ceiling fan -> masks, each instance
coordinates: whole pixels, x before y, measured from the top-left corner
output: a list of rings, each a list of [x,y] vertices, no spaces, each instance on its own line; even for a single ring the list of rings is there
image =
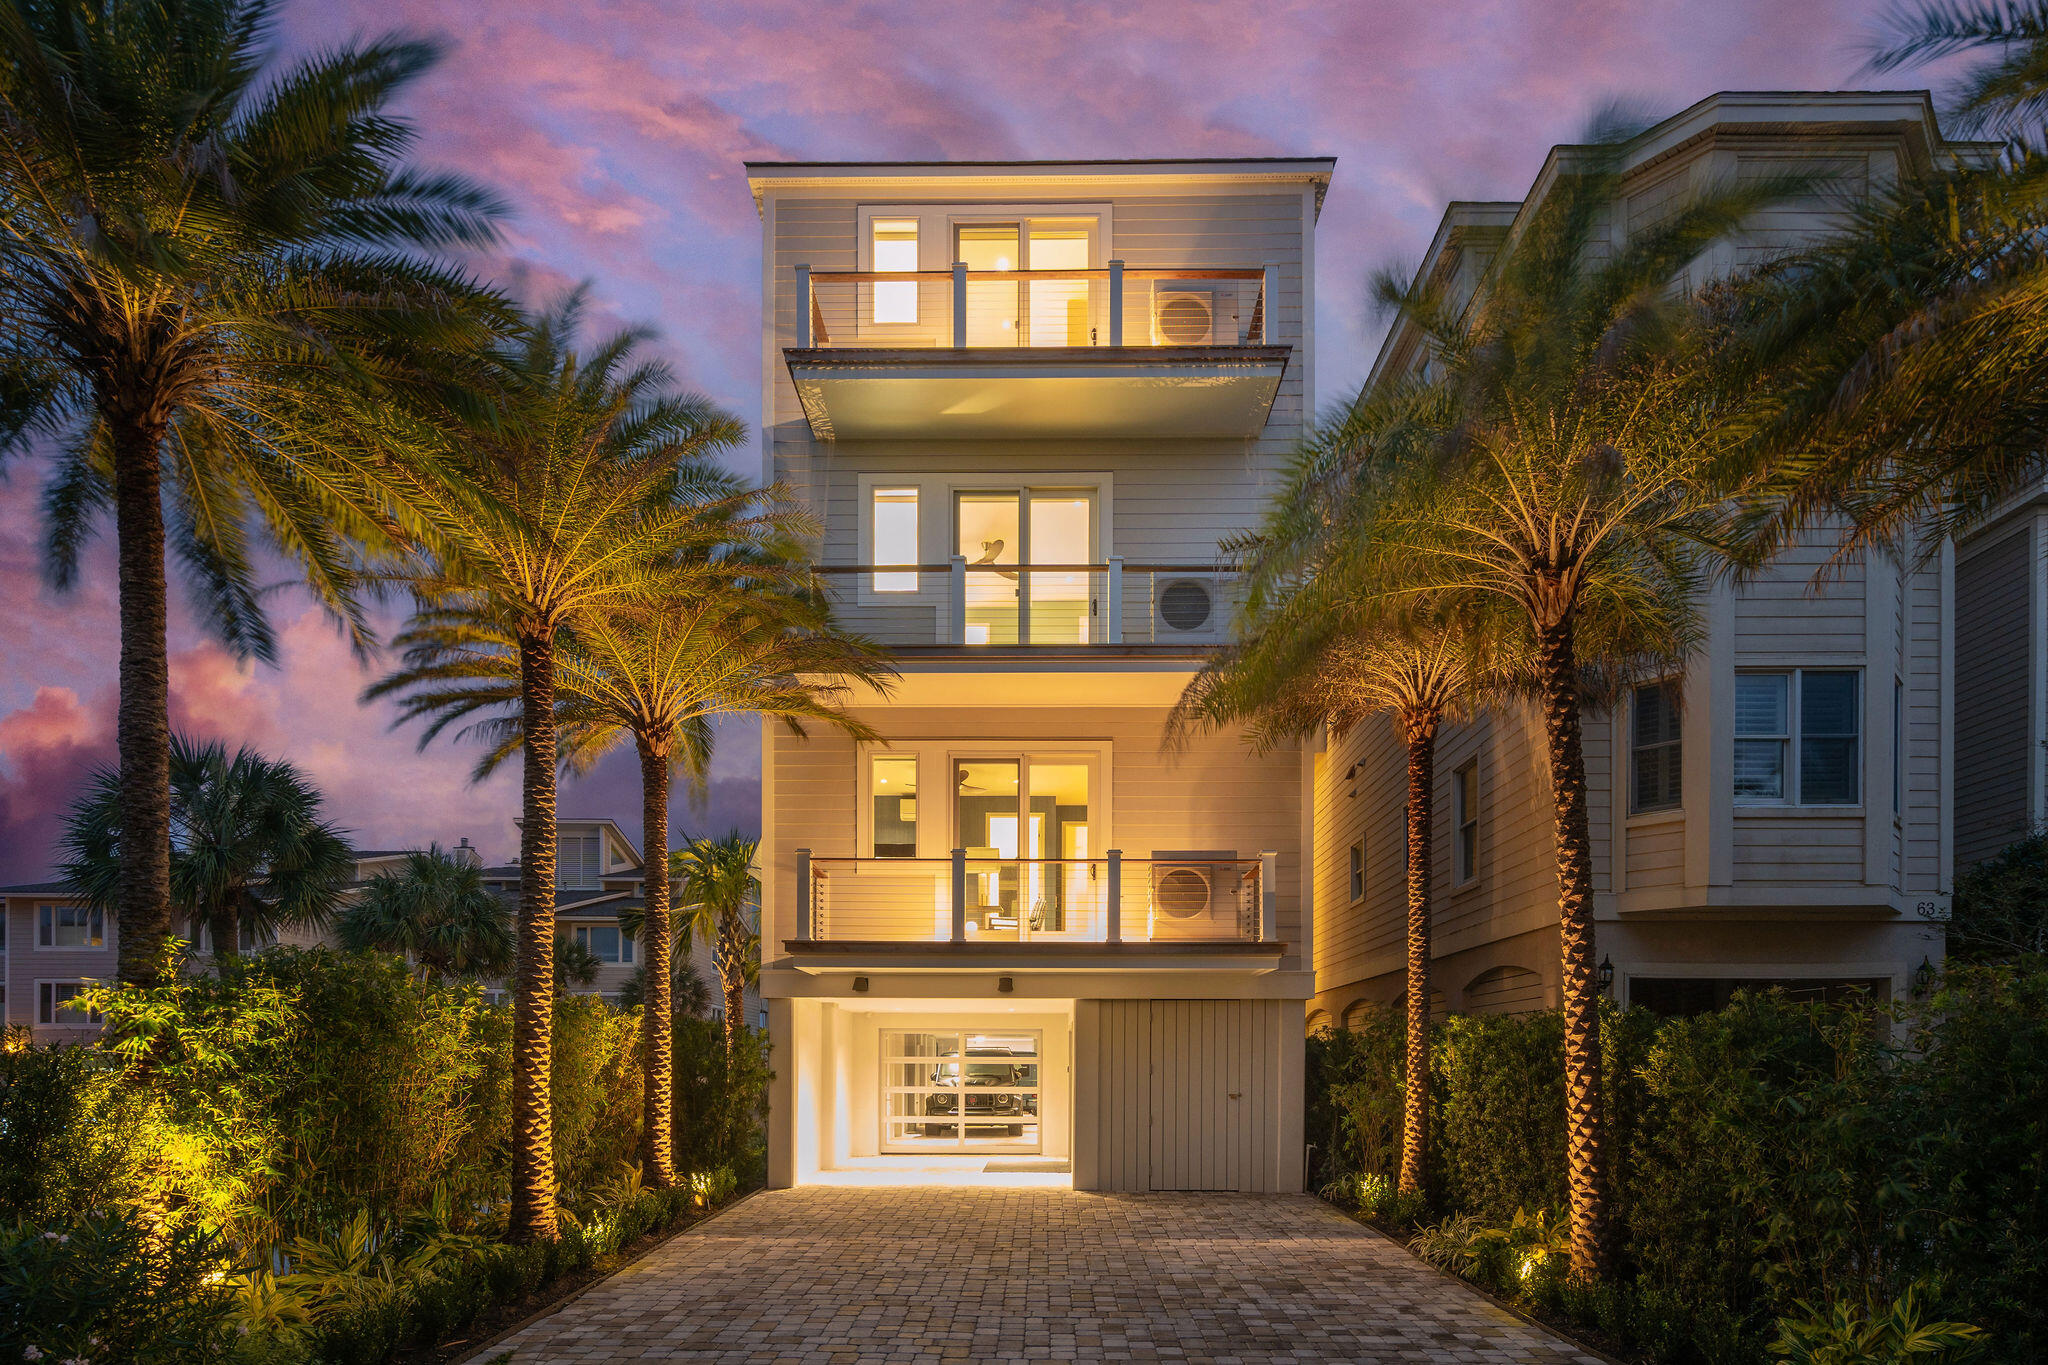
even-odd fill
[[[982,557],[968,565],[969,568],[996,568],[1000,576],[1015,581],[1021,576],[1015,569],[1007,569],[996,566],[995,562],[1007,543],[1002,539],[998,539],[982,541]]]

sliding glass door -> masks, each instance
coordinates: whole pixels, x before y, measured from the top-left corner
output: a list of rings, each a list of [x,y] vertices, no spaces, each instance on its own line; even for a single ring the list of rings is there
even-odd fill
[[[956,495],[956,551],[967,563],[965,638],[967,644],[1077,645],[1091,643],[1095,629],[1092,561],[1096,539],[1094,491],[1050,488],[963,492]],[[1065,566],[1025,572],[1035,565]]]
[[[953,761],[955,838],[967,857],[967,933],[976,939],[1095,938],[1101,871],[1092,860],[1099,855],[1094,794],[1099,784],[1097,760],[1091,756],[958,757]]]

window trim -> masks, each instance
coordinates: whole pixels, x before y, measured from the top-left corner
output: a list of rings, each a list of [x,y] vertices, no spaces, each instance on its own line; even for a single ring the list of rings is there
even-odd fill
[[[1683,813],[1685,807],[1683,786],[1684,743],[1681,683],[1676,679],[1665,678],[1630,688],[1628,707],[1628,816],[1667,816]],[[1641,788],[1639,754],[1648,749],[1674,749],[1678,755],[1679,788],[1676,798],[1667,803],[1645,805],[1640,800]],[[1645,745],[1640,740],[1640,698],[1645,691],[1660,691],[1671,695],[1671,713],[1680,720],[1677,735]]]
[[[877,490],[917,490],[919,563],[948,564],[955,553],[957,496],[961,493],[1005,491],[1071,491],[1091,493],[1094,504],[1092,532],[1099,562],[1117,554],[1113,537],[1115,476],[1110,470],[1044,471],[993,469],[981,472],[904,470],[863,472],[857,476],[855,532],[851,565],[875,566],[874,500]],[[874,573],[854,574],[856,605],[903,608],[928,604],[934,619],[935,643],[948,643],[941,635],[950,606],[948,585],[921,581],[915,592],[874,589]],[[943,516],[932,515],[943,507]]]
[[[1454,887],[1466,887],[1478,882],[1480,806],[1479,773],[1478,759],[1476,754],[1452,770],[1452,867]],[[1471,780],[1471,798],[1467,809],[1465,777],[1469,772]],[[1468,867],[1465,834],[1470,829],[1471,843]]]
[[[873,790],[873,759],[916,757],[919,767],[918,858],[948,858],[956,835],[954,805],[949,795],[928,806],[927,791],[950,792],[952,764],[964,760],[1086,760],[1091,766],[1091,807],[1099,803],[1099,816],[1091,810],[1091,839],[1101,844],[1089,857],[1100,860],[1115,843],[1112,742],[1099,740],[1063,740],[1055,736],[951,738],[860,742],[857,746],[854,845],[857,858],[872,860],[873,836],[872,807],[866,795]],[[1124,850],[1133,858],[1149,858],[1149,850]],[[946,775],[936,785],[930,780],[934,771]]]
[[[101,952],[111,946],[108,936],[108,919],[104,910],[86,905],[78,905],[55,902],[36,902],[34,951],[56,953]],[[50,942],[44,942],[44,914],[59,909],[84,909],[88,916],[88,931],[97,922],[97,941],[78,944],[60,944],[55,941],[56,920],[53,913],[50,920]]]
[[[1745,675],[1787,678],[1786,729],[1781,736],[1731,734],[1730,747],[1744,739],[1775,739],[1783,746],[1784,760],[1782,794],[1777,798],[1741,796],[1730,787],[1730,801],[1737,810],[1783,812],[1809,811],[1849,815],[1865,809],[1868,778],[1868,670],[1862,665],[1818,664],[1739,668],[1735,673],[1737,684]],[[1811,674],[1852,676],[1856,711],[1854,732],[1848,736],[1821,736],[1830,739],[1850,738],[1855,765],[1853,798],[1842,801],[1804,801],[1801,751],[1804,738],[1803,709],[1805,675]]]

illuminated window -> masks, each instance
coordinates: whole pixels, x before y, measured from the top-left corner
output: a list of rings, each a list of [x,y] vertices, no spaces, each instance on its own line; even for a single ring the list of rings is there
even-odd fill
[[[46,948],[104,948],[104,912],[79,905],[59,905],[43,904],[38,907],[38,946]]]
[[[918,489],[913,488],[878,488],[873,493],[873,561],[878,565],[914,565],[918,563]],[[872,585],[875,592],[915,592],[918,587],[918,575],[914,571],[873,574]]]
[[[876,272],[915,272],[918,268],[918,224],[916,219],[876,219],[872,225],[872,269]],[[915,324],[918,320],[918,281],[877,282],[872,285],[872,322],[879,324]]]
[[[873,759],[871,781],[872,857],[916,857],[918,790],[916,757],[878,756]]]

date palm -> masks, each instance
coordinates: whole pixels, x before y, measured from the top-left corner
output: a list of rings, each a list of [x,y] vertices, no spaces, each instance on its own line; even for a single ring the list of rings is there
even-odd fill
[[[345,837],[321,817],[322,796],[294,766],[243,748],[230,755],[223,744],[173,735],[169,749],[171,903],[197,941],[202,930],[210,934],[216,956],[238,956],[244,934],[261,941],[285,927],[318,927],[331,919],[355,870],[355,857]],[[100,771],[67,820],[63,876],[103,911],[118,903],[124,877],[121,784],[118,772]]]
[[[820,595],[744,576],[744,556],[732,557],[739,576],[704,591],[592,616],[560,636],[556,674],[559,747],[568,771],[585,774],[608,753],[630,742],[637,753],[642,781],[643,908],[628,929],[642,939],[646,1084],[642,1165],[655,1185],[673,1184],[671,1005],[668,996],[670,952],[669,817],[672,775],[678,768],[693,785],[707,777],[716,717],[749,713],[781,722],[800,735],[806,722],[824,722],[865,740],[874,732],[843,709],[850,682],[886,686],[888,672],[873,647],[833,629]],[[486,619],[436,617],[419,622],[414,634],[432,631],[449,637],[439,678],[465,670],[461,686],[441,692],[449,718],[477,718],[472,727],[497,739],[478,767],[485,774],[520,751],[521,739],[517,643]]]
[[[744,989],[759,968],[759,881],[754,867],[760,841],[735,830],[720,838],[700,837],[689,840],[672,854],[678,909],[684,913],[690,936],[701,936],[714,943],[714,962],[723,997],[725,1038],[728,1067],[735,1066],[744,1009]]]
[[[801,578],[794,542],[811,523],[782,506],[775,491],[748,491],[716,467],[712,457],[742,440],[744,426],[700,398],[678,395],[667,367],[639,356],[646,332],[625,331],[578,350],[581,295],[572,294],[492,353],[500,409],[492,420],[414,436],[421,447],[443,442],[431,457],[404,465],[401,498],[431,525],[430,550],[405,570],[420,606],[404,635],[401,668],[368,690],[367,697],[402,695],[401,718],[426,720],[422,746],[450,727],[510,702],[522,763],[521,874],[514,1032],[512,1236],[519,1240],[552,1240],[557,1233],[549,1077],[551,1064],[560,644],[565,634],[629,607],[711,593],[742,579],[785,588]],[[492,656],[518,676],[510,699],[500,677],[478,679],[479,658]],[[503,731],[484,725],[493,748],[479,767],[490,769]]]
[[[491,241],[497,203],[465,181],[408,167],[411,132],[388,106],[437,57],[434,45],[393,39],[348,45],[287,65],[271,56],[274,4],[255,0],[6,0],[0,13],[0,379],[0,455],[31,448],[56,453],[46,497],[50,575],[61,588],[75,581],[79,550],[109,512],[116,532],[121,652],[118,730],[123,875],[116,889],[121,979],[153,980],[172,910],[166,555],[181,565],[207,624],[239,655],[272,658],[255,559],[264,547],[297,562],[315,596],[362,644],[369,630],[349,574],[353,550],[394,530],[376,466],[336,439],[347,418],[376,418],[392,402],[430,390],[420,358],[475,342],[480,294],[427,253]],[[364,405],[339,395],[376,384],[383,403]]]
[[[1603,1277],[1611,1267],[1608,1127],[1601,1097],[1591,849],[1581,711],[1589,686],[1613,688],[1633,677],[1678,677],[1699,635],[1695,599],[1713,565],[1700,547],[1722,531],[1714,473],[1728,468],[1742,440],[1741,424],[1725,420],[1702,376],[1694,302],[1670,284],[1701,251],[1787,187],[1708,188],[1660,223],[1611,244],[1607,225],[1616,220],[1625,129],[1612,128],[1572,151],[1552,186],[1499,248],[1469,300],[1450,297],[1441,281],[1381,278],[1381,300],[1422,335],[1431,363],[1425,377],[1393,379],[1369,399],[1356,446],[1381,474],[1364,487],[1343,484],[1324,514],[1341,527],[1315,581],[1302,587],[1302,610],[1378,602],[1389,616],[1427,606],[1441,620],[1475,624],[1529,660],[1548,748],[1558,882],[1573,1270]],[[1385,451],[1405,452],[1388,470]]]
[[[512,905],[485,885],[481,867],[432,844],[425,850],[409,850],[400,869],[377,874],[339,918],[337,937],[344,949],[392,952],[408,957],[426,978],[497,978],[513,967]]]

